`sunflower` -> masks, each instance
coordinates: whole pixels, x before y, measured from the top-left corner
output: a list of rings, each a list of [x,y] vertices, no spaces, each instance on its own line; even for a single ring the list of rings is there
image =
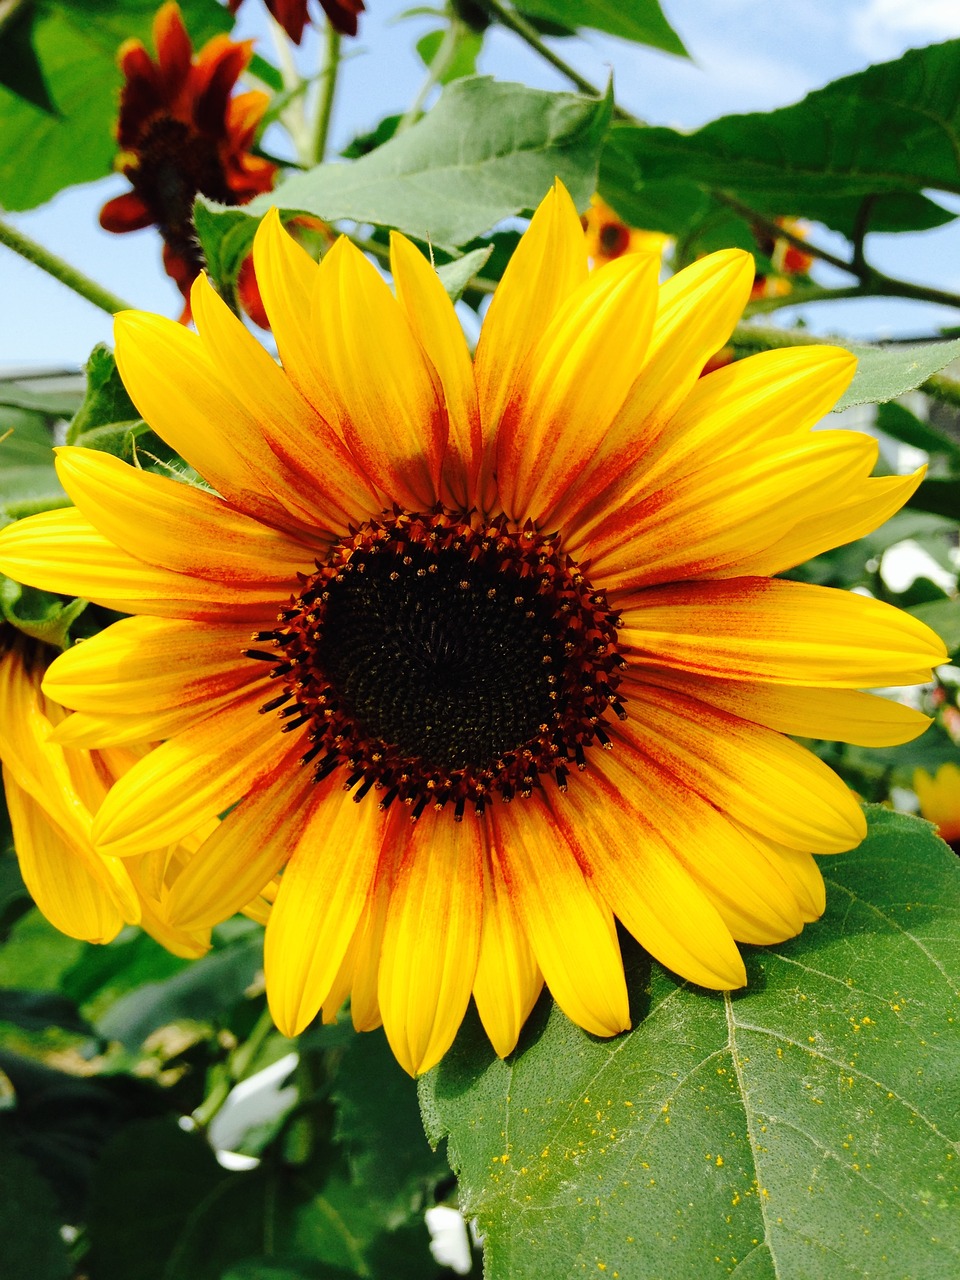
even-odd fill
[[[61,931],[80,940],[110,942],[125,923],[138,924],[174,953],[195,958],[209,947],[209,928],[190,931],[175,928],[165,916],[165,899],[172,879],[202,840],[194,836],[170,848],[153,850],[125,860],[96,853],[90,835],[93,816],[111,785],[142,757],[144,751],[120,747],[92,751],[68,747],[70,715],[43,693],[40,681],[55,651],[22,636],[9,625],[0,625],[0,764],[14,843],[25,884],[42,913]]]
[[[625,254],[638,252],[662,254],[671,239],[666,234],[632,227],[625,223],[601,197],[595,194],[591,199],[590,205],[581,220],[585,232],[588,258],[596,266],[601,266]]]
[[[139,40],[130,39],[120,47],[119,62],[124,76],[117,129],[120,152],[116,165],[129,180],[133,189],[108,201],[101,210],[100,223],[108,232],[125,233],[156,224],[164,242],[163,265],[185,298],[204,263],[193,225],[192,206],[198,193],[228,205],[240,205],[274,186],[277,166],[249,150],[270,98],[257,90],[230,96],[252,56],[253,41],[236,42],[221,34],[208,41],[196,56],[177,4],[171,0],[157,11],[153,31],[157,57],[155,62]],[[190,321],[188,304],[181,320]]]
[[[295,1035],[320,1011],[332,1018],[349,994],[356,1027],[383,1025],[396,1057],[411,1074],[428,1070],[450,1046],[472,994],[496,1053],[509,1054],[544,981],[564,1012],[589,1032],[609,1037],[631,1023],[615,919],[673,972],[711,989],[739,988],[746,976],[736,942],[773,943],[797,933],[824,910],[824,885],[812,854],[851,849],[866,833],[862,810],[842,781],[787,733],[882,745],[912,739],[928,722],[919,712],[858,690],[925,680],[945,654],[939,639],[917,620],[871,598],[775,578],[777,572],[872,529],[904,503],[921,476],[868,478],[878,451],[873,438],[843,430],[810,430],[849,383],[855,360],[845,351],[815,345],[764,353],[700,379],[702,364],[726,340],[751,291],[752,259],[738,250],[711,254],[658,286],[659,257],[628,254],[590,274],[580,218],[559,183],[537,211],[492,300],[473,361],[440,280],[410,241],[392,236],[394,295],[374,266],[344,238],[317,265],[285,234],[275,210],[263,220],[253,249],[263,297],[283,363],[278,366],[201,278],[191,295],[199,334],[142,312],[117,317],[117,363],[138,410],[214,490],[194,488],[80,447],[60,449],[57,469],[77,508],[34,516],[0,533],[0,568],[19,580],[81,595],[133,615],[57,659],[43,687],[75,711],[75,740],[98,746],[126,735],[167,740],[117,782],[98,813],[94,833],[103,854],[128,858],[230,811],[171,886],[169,911],[182,928],[202,928],[228,915],[283,870],[264,940],[267,993],[279,1029]]]
[[[922,769],[916,769],[913,779],[913,787],[918,797],[922,816],[937,825],[941,838],[960,854],[960,766],[950,761],[940,766],[936,773],[932,776]]]

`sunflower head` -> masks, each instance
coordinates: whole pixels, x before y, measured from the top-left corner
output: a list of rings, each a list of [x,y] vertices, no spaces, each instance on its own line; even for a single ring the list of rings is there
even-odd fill
[[[116,165],[130,181],[132,190],[107,202],[101,211],[100,222],[107,231],[124,232],[155,224],[164,240],[164,266],[185,296],[204,263],[192,223],[192,205],[198,193],[228,205],[240,205],[273,186],[277,166],[251,153],[250,147],[269,100],[262,92],[232,93],[252,54],[252,41],[236,42],[223,35],[214,37],[195,55],[177,3],[170,0],[157,13],[154,24],[155,61],[138,39],[123,43],[118,58],[124,76],[117,129],[120,152]]]
[[[402,235],[391,238],[392,284],[345,238],[315,263],[269,213],[254,244],[257,279],[282,362],[272,360],[201,276],[191,293],[198,333],[141,312],[117,317],[117,365],[142,416],[210,485],[200,490],[81,447],[58,450],[58,474],[77,507],[31,518],[0,532],[0,570],[38,586],[70,591],[134,615],[60,657],[47,672],[45,690],[74,710],[74,742],[98,748],[124,737],[164,742],[115,783],[92,828],[101,854],[127,859],[227,814],[177,875],[165,903],[181,929],[209,928],[280,878],[264,942],[268,996],[277,1024],[289,1035],[349,1004],[357,1028],[383,1026],[399,1060],[411,1073],[429,1069],[449,1047],[472,996],[497,1053],[510,1054],[544,981],[567,1015],[593,1034],[613,1035],[631,1022],[616,920],[671,970],[710,989],[733,989],[746,980],[736,942],[771,943],[794,935],[824,910],[824,885],[813,856],[851,849],[866,833],[862,811],[846,785],[792,736],[886,745],[915,737],[927,717],[861,690],[924,681],[945,650],[919,621],[875,600],[776,577],[781,571],[871,530],[906,501],[921,476],[870,478],[878,447],[869,436],[816,426],[850,382],[855,359],[826,345],[771,351],[701,377],[706,359],[726,342],[751,292],[752,258],[739,250],[714,253],[659,284],[659,253],[629,253],[591,271],[579,215],[559,182],[540,206],[503,276],[472,357],[453,308],[428,260]]]

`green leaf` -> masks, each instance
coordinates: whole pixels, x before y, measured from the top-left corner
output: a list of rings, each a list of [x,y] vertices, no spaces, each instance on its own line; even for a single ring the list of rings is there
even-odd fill
[[[67,997],[57,993],[5,988],[0,991],[0,1021],[9,1022],[23,1029],[31,1031],[43,1030],[49,1027],[57,1027],[80,1035],[92,1035],[92,1029],[82,1017],[73,1001]]]
[[[886,402],[920,386],[929,377],[960,356],[960,340],[903,346],[872,347],[843,342],[845,347],[858,357],[858,368],[852,384],[837,405],[835,411],[866,403]]]
[[[98,1031],[104,1038],[119,1041],[131,1050],[136,1050],[153,1030],[177,1021],[189,1020],[207,1023],[214,1021],[241,998],[251,984],[262,961],[262,935],[258,928],[232,942],[162,981],[146,983],[118,1000],[98,1022]]]
[[[474,1018],[420,1089],[426,1124],[435,1141],[449,1134],[451,1162],[460,1175],[462,1206],[485,1234],[487,1280],[526,1275],[706,1276],[732,1273],[755,1280],[803,1280],[827,1275],[951,1277],[960,1251],[960,896],[960,864],[927,823],[873,806],[868,839],[854,852],[820,861],[827,880],[827,913],[798,938],[774,947],[745,949],[749,985],[741,993],[710,993],[679,982],[659,966],[635,955],[629,966],[635,1031],[606,1041],[582,1033],[544,999],[509,1062],[495,1059]]]
[[[516,6],[525,15],[530,15],[569,27],[587,27],[684,57],[688,56],[684,45],[665,17],[658,0],[631,0],[627,5],[616,0],[521,0]]]
[[[0,1274],[13,1280],[18,1277],[31,1280],[68,1280],[74,1273],[60,1234],[62,1219],[49,1186],[38,1173],[33,1163],[19,1152],[4,1131],[0,1127]]]
[[[86,944],[62,934],[52,926],[38,910],[34,909],[17,921],[0,953],[0,987],[27,988],[37,990],[56,991],[63,976],[78,960]]]
[[[482,48],[483,36],[461,25],[454,55],[447,66],[442,71],[438,81],[439,85],[446,85],[457,79],[476,75],[476,62]],[[417,52],[426,66],[431,66],[444,40],[445,32],[442,28],[431,32],[420,39],[416,45]]]
[[[76,410],[79,398],[78,393],[71,391],[37,391],[23,385],[24,380],[15,380],[5,379],[0,381],[0,405],[29,410],[53,418],[61,418],[70,417]]]
[[[89,1272],[101,1280],[160,1280],[165,1275],[165,1262],[180,1232],[210,1197],[228,1180],[229,1175],[218,1166],[214,1153],[199,1134],[183,1132],[173,1118],[160,1118],[128,1124],[106,1147],[93,1179],[88,1225],[91,1247]]]
[[[33,42],[33,33],[36,11],[31,5],[8,11],[5,16],[0,16],[0,84],[22,99],[45,112],[56,114],[56,108],[47,85]]]
[[[91,353],[85,366],[87,383],[84,397],[69,426],[67,436],[67,444],[86,444],[88,434],[103,426],[126,425],[140,420],[140,416],[127,393],[117,369],[113,353],[105,344],[98,344]]]
[[[933,455],[941,454],[956,465],[960,465],[960,443],[920,419],[904,406],[894,401],[879,405],[876,422],[877,427],[895,439]]]
[[[912,509],[936,515],[944,516],[956,521],[960,521],[960,479],[925,479],[906,504]]]
[[[437,273],[445,289],[452,301],[457,302],[472,280],[483,268],[493,252],[493,245],[467,252],[461,257],[439,267]]]
[[[960,596],[950,599],[936,600],[917,605],[909,609],[910,613],[931,628],[940,636],[952,656],[960,651]]]
[[[425,1194],[446,1174],[446,1160],[429,1149],[417,1105],[417,1087],[398,1065],[382,1032],[353,1036],[345,1052],[331,1094],[337,1106],[336,1139],[344,1146],[354,1182],[362,1188],[364,1200],[385,1207],[389,1218],[418,1200],[430,1203]]]
[[[58,114],[53,114],[0,87],[0,205],[11,211],[27,209],[43,203],[65,187],[103,177],[111,171],[116,150],[114,135],[121,76],[115,59],[120,43],[128,37],[141,38],[152,52],[151,24],[157,7],[154,0],[97,0],[95,15],[91,15],[89,0],[37,0],[32,43],[44,78],[51,91]],[[185,0],[181,7],[193,38],[198,43],[231,26],[230,14],[213,0]]]
[[[960,137],[960,39],[906,52],[901,58],[835,81],[795,104],[772,112],[722,117],[688,136],[666,128],[627,128],[620,138],[646,182],[681,179],[736,194],[750,201],[758,197],[778,213],[808,214],[805,202],[810,197],[831,201],[872,196],[887,192],[960,191],[956,159]]]
[[[756,244],[747,221],[735,214],[695,180],[695,168],[672,177],[650,177],[634,125],[613,124],[602,154],[598,184],[600,195],[631,226],[663,232],[694,243],[694,253],[700,248],[701,238],[720,219],[740,229],[730,243],[741,243],[756,253]],[[792,194],[788,206],[775,194],[751,192],[749,199],[758,212],[774,218],[787,212],[821,223],[852,238],[863,204],[862,196],[839,197],[805,192]],[[888,192],[872,198],[869,226],[872,231],[889,232],[930,229],[952,221],[957,215],[918,192]]]
[[[69,645],[71,628],[87,607],[87,601],[77,598],[68,600],[44,591],[17,583],[0,575],[0,617],[34,639],[63,650]],[[59,507],[67,503],[53,503]]]
[[[232,262],[249,247],[255,228],[254,218],[275,205],[286,213],[310,213],[328,222],[345,219],[397,229],[447,250],[468,243],[504,219],[532,211],[559,175],[579,207],[585,207],[595,187],[600,145],[610,117],[611,99],[596,100],[565,93],[550,93],[477,76],[448,85],[436,106],[412,127],[355,162],[323,165],[287,179],[277,190],[254,200],[241,211],[225,209],[199,198],[197,227],[207,259],[218,263],[224,254],[216,237],[230,235]],[[249,221],[242,249],[233,238],[242,217]],[[198,214],[205,204],[211,218]]]

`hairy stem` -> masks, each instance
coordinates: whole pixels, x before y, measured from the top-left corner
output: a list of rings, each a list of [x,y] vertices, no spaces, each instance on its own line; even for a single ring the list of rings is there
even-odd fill
[[[431,92],[440,81],[453,62],[464,25],[455,16],[451,15],[440,45],[428,68],[427,74],[414,100],[399,122],[396,132],[400,134],[418,121],[423,113],[426,102]]]
[[[9,224],[0,219],[0,242],[56,279],[95,306],[111,315],[130,308],[130,304],[107,290],[62,259]]]

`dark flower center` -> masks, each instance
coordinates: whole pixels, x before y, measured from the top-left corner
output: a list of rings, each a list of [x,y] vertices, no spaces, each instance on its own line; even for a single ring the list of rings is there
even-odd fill
[[[236,199],[227,182],[217,140],[214,136],[202,132],[171,116],[158,115],[146,128],[135,148],[137,161],[124,169],[135,190],[150,210],[164,239],[175,252],[199,272],[204,264],[193,226],[192,213],[194,200],[199,193],[224,204],[236,204]]]
[[[617,257],[623,254],[628,247],[630,240],[630,231],[625,225],[618,223],[604,223],[600,228],[598,237],[600,245],[605,254],[610,257]]]
[[[274,644],[274,652],[247,651],[277,663],[272,674],[286,689],[263,710],[279,709],[290,731],[306,724],[312,745],[304,758],[320,779],[342,764],[347,768],[346,788],[357,787],[356,800],[377,786],[384,807],[399,797],[418,817],[429,802],[441,809],[450,800],[459,819],[468,803],[481,812],[494,791],[506,800],[530,793],[546,773],[564,790],[571,764],[585,767],[585,748],[595,740],[609,744],[601,722],[608,708],[625,715],[616,693],[622,661],[616,649],[616,618],[553,539],[528,530],[510,531],[504,519],[483,525],[439,511],[431,515],[399,515],[370,524],[334,547],[328,561],[304,581],[301,592],[279,618],[279,627],[256,638]]]

